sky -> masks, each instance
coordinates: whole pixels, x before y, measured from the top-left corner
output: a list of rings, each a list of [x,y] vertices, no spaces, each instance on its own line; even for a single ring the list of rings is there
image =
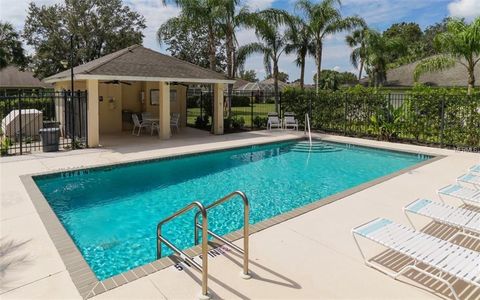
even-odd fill
[[[370,27],[382,31],[394,23],[403,22],[416,22],[424,29],[448,16],[461,17],[471,20],[475,17],[480,15],[480,0],[342,0],[341,11],[343,16],[351,16],[356,15],[364,18]],[[163,5],[161,0],[123,0],[125,4],[145,17],[147,27],[144,31],[144,46],[168,54],[164,47],[160,46],[156,39],[156,31],[163,22],[179,14],[180,10],[174,5]],[[350,63],[349,58],[351,50],[345,43],[345,32],[327,37],[324,47],[322,63],[322,69],[333,69],[339,71],[357,72]],[[0,20],[12,23],[17,30],[22,31],[29,1],[25,0],[0,0]],[[245,0],[242,2],[253,10],[273,7],[284,9],[294,14],[294,0]],[[293,55],[282,55],[279,65],[280,70],[289,74],[289,81],[299,78],[299,70],[294,62],[295,58]],[[253,55],[247,60],[245,70],[256,70],[258,79],[263,79],[265,75],[262,57],[258,55]],[[252,30],[242,29],[237,32],[237,39],[240,45],[250,42],[256,38]],[[312,83],[315,70],[315,64],[313,58],[309,57],[306,64],[306,83]],[[54,3],[62,2],[62,0],[39,0],[34,2],[40,5],[50,5]]]

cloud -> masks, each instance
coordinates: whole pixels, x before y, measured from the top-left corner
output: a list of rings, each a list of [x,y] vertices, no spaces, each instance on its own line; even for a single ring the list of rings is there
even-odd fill
[[[150,48],[157,50],[162,50],[157,41],[156,37],[156,33],[161,24],[165,22],[170,18],[178,16],[180,12],[179,8],[173,5],[168,5],[166,6],[162,4],[162,1],[156,0],[129,0],[131,1],[124,3],[130,6],[132,10],[134,10],[144,16],[146,20],[146,28],[143,32],[145,37],[143,43],[145,47]]]
[[[273,3],[276,0],[247,0],[246,3],[247,6],[253,10],[262,10],[271,7]]]
[[[460,17],[465,18],[468,20],[474,19],[476,17],[480,16],[480,1],[478,0],[455,0],[449,4],[448,5],[448,9],[451,16],[456,17]]]
[[[333,70],[338,72],[342,69],[341,68],[340,66],[335,66],[334,68],[333,66]]]
[[[0,0],[0,19],[4,22],[8,22],[12,24],[17,30],[23,30],[29,4],[30,1],[26,0]],[[39,1],[34,1],[36,5],[40,6],[45,5],[52,5],[58,3],[62,3],[62,0],[37,0]]]

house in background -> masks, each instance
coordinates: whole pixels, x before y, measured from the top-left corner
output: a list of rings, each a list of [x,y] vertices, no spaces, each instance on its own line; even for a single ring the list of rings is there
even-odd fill
[[[180,126],[186,126],[186,108],[187,88],[189,84],[211,85],[214,93],[214,108],[213,125],[215,134],[223,134],[223,97],[226,84],[235,82],[221,74],[173,57],[151,50],[139,45],[134,45],[81,65],[74,68],[74,90],[86,90],[88,94],[87,98],[88,146],[93,147],[98,146],[103,134],[115,134],[127,129],[123,125],[126,118],[131,120],[131,113],[139,114],[143,112],[148,112],[158,117],[160,130],[158,135],[163,139],[170,139],[170,113],[180,113]],[[54,85],[55,90],[70,90],[70,70],[66,70],[43,80]],[[61,124],[64,108],[60,106],[56,109]]]
[[[33,73],[29,71],[22,71],[15,66],[8,66],[0,70],[0,91],[2,94],[17,93],[18,89],[27,90],[47,89],[51,89],[53,85],[43,82],[35,77]]]
[[[466,69],[463,65],[456,63],[455,66],[444,71],[427,73],[421,76],[418,82],[427,86],[448,88],[455,87],[467,87],[468,77]],[[418,61],[401,66],[387,71],[387,81],[384,87],[394,89],[399,92],[410,89],[415,85],[414,76],[413,76],[415,68],[419,62]],[[360,84],[367,86],[369,85],[369,78],[364,78],[360,80]],[[475,68],[475,77],[480,79],[480,68]]]

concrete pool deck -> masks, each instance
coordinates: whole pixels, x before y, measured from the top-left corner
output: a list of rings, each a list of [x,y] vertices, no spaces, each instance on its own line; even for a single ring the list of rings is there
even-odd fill
[[[435,293],[449,296],[445,288],[418,276],[396,281],[381,273],[365,266],[356,248],[350,233],[351,228],[376,217],[386,217],[401,223],[408,224],[401,208],[418,197],[437,199],[435,190],[452,182],[470,166],[480,162],[479,154],[401,144],[397,144],[327,135],[317,135],[325,140],[415,152],[427,152],[445,157],[319,208],[251,235],[250,261],[254,277],[246,282],[239,277],[241,258],[229,250],[209,260],[209,288],[216,298],[313,298],[366,299],[395,298],[422,299],[435,297]],[[2,266],[0,291],[2,299],[81,299],[80,295],[72,281],[58,252],[47,232],[20,179],[21,175],[145,159],[297,138],[301,133],[276,131],[272,133],[264,131],[217,136],[190,131],[165,142],[145,136],[138,138],[127,135],[107,137],[101,141],[105,148],[80,150],[60,153],[46,153],[1,159],[1,236]],[[200,274],[188,267],[181,271],[174,267],[165,269],[123,285],[93,298],[102,299],[134,298],[139,299],[192,299],[199,295],[200,287],[199,282]],[[480,291],[459,284],[461,298],[467,299],[480,299]],[[378,254],[383,251],[372,244],[364,243],[369,254]],[[449,231],[434,224],[428,229],[435,233]],[[427,219],[415,218],[415,222],[420,226],[428,223]],[[475,250],[480,251],[480,245],[474,244]],[[449,200],[451,204],[460,205],[454,200]]]

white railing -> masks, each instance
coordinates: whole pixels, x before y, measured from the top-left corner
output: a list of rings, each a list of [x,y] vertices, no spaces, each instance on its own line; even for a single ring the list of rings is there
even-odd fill
[[[310,148],[312,145],[312,140],[310,126],[309,116],[307,112],[305,115],[305,130],[304,132],[306,135],[308,131],[309,142]]]

